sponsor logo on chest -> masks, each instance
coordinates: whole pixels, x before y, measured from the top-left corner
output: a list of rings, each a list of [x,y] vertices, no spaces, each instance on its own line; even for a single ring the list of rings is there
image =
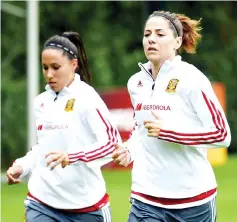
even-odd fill
[[[135,111],[148,110],[160,110],[167,111],[171,111],[171,109],[169,105],[151,104],[146,104],[138,103],[136,106]]]
[[[41,130],[61,130],[68,129],[68,125],[66,124],[40,124],[37,129],[40,131]]]

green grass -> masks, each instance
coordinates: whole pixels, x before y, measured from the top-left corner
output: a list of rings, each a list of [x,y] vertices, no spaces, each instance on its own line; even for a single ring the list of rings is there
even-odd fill
[[[214,170],[216,177],[218,185],[217,206],[217,222],[237,222],[237,155],[233,156],[230,156],[228,162],[225,166],[214,167]]]
[[[224,166],[215,167],[214,169],[216,176],[218,184],[217,211],[218,213],[217,222],[237,222],[237,155],[233,156],[229,156],[228,163]],[[112,210],[113,222],[126,222],[129,210],[129,204],[130,184],[131,186],[130,177],[130,171],[113,171],[107,170],[103,172],[107,183],[108,192],[110,196]],[[22,222],[24,213],[23,201],[26,195],[27,191],[26,185],[22,184],[11,186],[6,185],[2,183],[2,212],[1,214],[2,218],[2,222]]]

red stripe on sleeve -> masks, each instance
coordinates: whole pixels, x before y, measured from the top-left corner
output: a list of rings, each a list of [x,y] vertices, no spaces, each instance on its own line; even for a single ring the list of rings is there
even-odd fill
[[[165,130],[161,129],[158,137],[161,139],[172,142],[176,142],[180,144],[189,145],[209,144],[223,141],[226,137],[227,136],[227,132],[225,128],[225,123],[220,111],[216,109],[215,105],[214,104],[211,100],[209,102],[204,92],[202,92],[203,97],[211,114],[213,122],[217,130],[211,132],[203,133],[181,133],[169,130]]]
[[[108,142],[104,145],[94,150],[88,152],[84,152],[82,151],[74,154],[70,154],[68,155],[69,157],[70,163],[73,163],[79,160],[83,161],[84,162],[88,162],[97,159],[101,158],[113,152],[114,150],[114,142],[118,142],[118,140],[117,135],[118,135],[117,131],[111,124],[108,120],[106,121],[98,109],[96,109],[97,112],[106,127],[106,131],[108,136]]]

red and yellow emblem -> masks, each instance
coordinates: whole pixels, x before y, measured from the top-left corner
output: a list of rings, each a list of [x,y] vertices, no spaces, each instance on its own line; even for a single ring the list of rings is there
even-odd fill
[[[73,110],[75,99],[69,99],[67,102],[67,103],[64,110],[68,112],[73,111]]]
[[[167,89],[166,87],[166,92],[170,93],[174,93],[176,91],[177,85],[179,81],[178,79],[171,79],[168,84]]]

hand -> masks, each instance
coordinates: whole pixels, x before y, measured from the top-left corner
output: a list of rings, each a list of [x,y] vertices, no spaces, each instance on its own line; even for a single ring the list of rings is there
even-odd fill
[[[23,172],[23,168],[20,166],[13,166],[8,169],[6,174],[7,178],[7,184],[11,185],[14,184],[16,184],[22,182],[18,179]]]
[[[120,145],[116,143],[115,145],[114,143],[115,149],[115,150],[112,155],[112,159],[113,158],[115,163],[120,165],[123,166],[127,167],[131,161],[131,156],[129,150],[121,145]]]
[[[145,128],[148,129],[148,134],[146,134],[150,137],[158,137],[159,135],[162,124],[162,121],[158,115],[153,111],[152,110],[152,114],[155,116],[156,120],[145,120],[144,123]]]
[[[51,170],[53,170],[57,165],[61,164],[63,169],[64,168],[68,165],[69,165],[69,158],[67,153],[63,151],[54,151],[56,152],[51,152],[46,155],[46,156],[44,157],[49,159],[47,161],[47,167],[52,163],[54,164],[51,166]],[[47,158],[49,157],[51,158]]]

